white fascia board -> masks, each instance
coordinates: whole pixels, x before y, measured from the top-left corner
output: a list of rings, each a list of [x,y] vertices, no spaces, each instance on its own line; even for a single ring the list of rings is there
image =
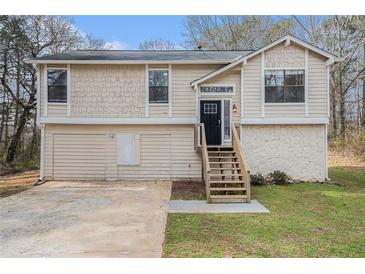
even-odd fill
[[[228,64],[232,62],[232,59],[209,60],[34,60],[30,59],[25,61],[25,63],[33,64]]]
[[[188,125],[197,123],[197,118],[76,118],[54,117],[41,117],[40,122],[44,124],[79,124],[102,125],[145,125],[155,125],[160,124],[158,125],[171,124],[184,124]]]
[[[328,124],[330,120],[326,117],[314,117],[312,118],[242,118],[241,120],[241,124],[246,125],[271,125],[280,124],[284,125],[289,124]]]
[[[301,45],[301,46],[319,54],[329,59],[333,59],[334,61],[333,62],[338,59],[337,57],[331,54],[297,38],[291,35],[287,35],[253,52],[241,58],[236,60],[217,70],[203,77],[192,82],[191,81],[191,86],[199,85],[201,83],[237,65],[248,60],[249,59],[263,52],[284,42],[287,43],[291,41],[296,43],[297,44]]]

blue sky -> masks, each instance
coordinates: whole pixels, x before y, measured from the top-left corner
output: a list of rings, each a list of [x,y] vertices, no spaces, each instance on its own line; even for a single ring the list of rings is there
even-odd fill
[[[93,34],[94,37],[103,39],[109,43],[111,43],[114,49],[137,49],[139,44],[141,41],[159,38],[167,39],[174,42],[178,45],[183,42],[182,34],[184,31],[183,23],[185,16],[70,16],[73,18],[75,26],[81,31]]]

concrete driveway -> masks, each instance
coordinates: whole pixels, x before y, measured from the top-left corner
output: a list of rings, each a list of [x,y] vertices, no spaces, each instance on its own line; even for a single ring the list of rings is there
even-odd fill
[[[0,257],[161,257],[168,206],[171,190],[171,182],[73,182],[49,182],[12,196],[0,199]]]

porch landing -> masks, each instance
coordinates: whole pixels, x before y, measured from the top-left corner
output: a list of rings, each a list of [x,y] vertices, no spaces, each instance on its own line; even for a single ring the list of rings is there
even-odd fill
[[[251,200],[251,203],[220,203],[218,204],[208,203],[204,200],[170,200],[168,212],[171,213],[269,213],[269,210],[264,207],[264,206],[255,200]]]

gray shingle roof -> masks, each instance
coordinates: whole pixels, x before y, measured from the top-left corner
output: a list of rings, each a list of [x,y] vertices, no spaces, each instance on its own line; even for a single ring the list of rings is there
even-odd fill
[[[111,61],[111,60],[126,61],[184,61],[215,60],[224,60],[231,61],[236,58],[244,56],[253,51],[249,50],[232,51],[192,50],[163,50],[159,51],[149,50],[80,50],[67,53],[64,53],[33,58],[33,60],[45,60],[43,61],[52,60],[104,60]]]

